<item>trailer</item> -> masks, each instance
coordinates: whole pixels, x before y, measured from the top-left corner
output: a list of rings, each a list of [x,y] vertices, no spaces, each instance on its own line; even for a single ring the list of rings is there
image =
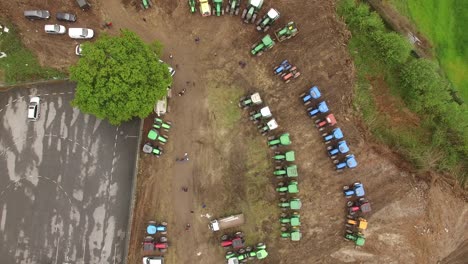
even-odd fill
[[[209,227],[212,231],[216,232],[217,231],[235,227],[239,226],[245,223],[245,219],[243,214],[241,213],[242,214],[233,215],[226,217],[218,219],[213,220],[209,223]]]

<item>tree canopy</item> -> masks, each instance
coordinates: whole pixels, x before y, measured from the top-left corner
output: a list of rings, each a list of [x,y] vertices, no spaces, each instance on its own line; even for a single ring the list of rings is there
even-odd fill
[[[104,34],[94,43],[87,43],[82,46],[82,56],[76,65],[70,67],[71,79],[77,82],[77,88],[72,105],[87,113],[92,114],[101,119],[108,119],[111,124],[117,125],[134,117],[144,118],[150,114],[156,101],[162,98],[167,93],[167,87],[171,85],[172,79],[166,64],[160,62],[157,54],[151,48],[156,44],[146,44],[133,32],[126,30],[122,30],[120,36],[112,36]],[[160,43],[155,45],[161,47]]]

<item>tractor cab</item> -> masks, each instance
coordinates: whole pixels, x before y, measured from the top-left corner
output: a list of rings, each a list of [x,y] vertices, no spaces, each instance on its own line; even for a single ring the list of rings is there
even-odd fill
[[[267,121],[267,124],[266,124],[269,130],[273,130],[277,128],[278,126],[278,125],[275,119],[271,119],[268,123]]]
[[[272,116],[270,109],[268,106],[266,106],[262,108],[261,107],[260,112],[262,117],[267,118]]]
[[[251,95],[251,99],[253,104],[257,105],[262,103],[262,100],[259,93],[257,92]]]
[[[349,198],[353,196],[359,197],[363,197],[365,195],[365,191],[362,183],[358,182],[357,182],[350,186],[347,185],[343,186],[343,191],[346,198]]]
[[[211,7],[208,0],[199,0],[200,4],[200,11],[203,17],[212,15],[211,14]]]

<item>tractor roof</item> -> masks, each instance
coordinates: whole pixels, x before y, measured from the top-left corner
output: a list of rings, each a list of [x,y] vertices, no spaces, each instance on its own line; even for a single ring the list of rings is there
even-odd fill
[[[263,3],[263,0],[250,0],[250,5],[254,6],[258,8],[260,8]]]
[[[267,121],[267,125],[270,130],[273,130],[277,128],[278,126],[278,125],[275,119],[271,119],[268,123]]]
[[[263,117],[267,117],[271,116],[271,112],[268,106],[264,106],[266,107],[261,108],[260,112]]]
[[[300,217],[298,216],[293,216],[291,219],[291,226],[300,226]]]
[[[264,249],[262,249],[258,251],[257,250],[256,255],[257,259],[263,259],[267,257],[268,256],[268,252]]]
[[[251,95],[251,99],[254,104],[258,104],[262,102],[262,100],[259,93],[257,92]]]
[[[280,15],[278,11],[273,8],[272,8],[267,12],[267,16],[271,18],[271,19],[275,19],[279,17],[279,15]]]
[[[293,181],[295,182],[290,182],[288,186],[288,192],[291,193],[297,193],[299,192],[298,187],[298,186],[297,182]]]
[[[319,103],[318,108],[320,112],[325,113],[329,111],[327,110],[329,110],[327,105],[325,101],[323,101]]]
[[[287,161],[295,161],[295,152],[293,151],[289,151],[285,153],[286,162]]]
[[[358,238],[357,238],[355,243],[356,243],[357,246],[363,246],[365,243],[365,238],[362,236],[358,236]]]
[[[298,175],[297,169],[297,165],[290,165],[292,166],[288,166],[287,169],[287,175],[290,176],[297,177]]]
[[[291,232],[291,240],[294,241],[300,241],[300,240],[302,236],[301,232],[299,230]]]
[[[333,130],[333,134],[335,138],[339,139],[343,138],[343,134],[341,129],[340,128],[336,128]]]
[[[367,202],[363,204],[360,207],[360,208],[363,213],[367,213],[371,211],[371,207],[369,202]]]
[[[298,210],[302,207],[302,203],[301,203],[300,199],[294,199],[290,201],[290,208],[294,210]]]
[[[355,168],[357,165],[357,161],[355,159],[354,155],[351,155],[347,157],[346,162],[348,167],[351,168]]]
[[[359,219],[359,225],[358,227],[363,230],[367,229],[368,222],[364,219]]]
[[[356,184],[354,187],[355,194],[357,197],[361,197],[365,195],[365,191],[363,185],[364,184],[358,183],[360,184]]]
[[[326,118],[326,121],[331,125],[335,125],[336,123],[336,119],[333,114],[329,114]]]
[[[344,141],[340,141],[338,145],[338,148],[341,153],[347,153],[349,151],[349,147],[347,146],[346,141],[342,140]]]
[[[264,37],[262,39],[263,44],[268,47],[274,44],[273,40],[269,34]]]
[[[232,240],[232,246],[234,249],[238,249],[243,247],[244,245],[244,240],[241,238],[236,238]]]
[[[312,86],[314,87],[310,88],[309,92],[311,96],[315,99],[316,99],[320,98],[321,94],[317,86]]]
[[[156,140],[157,136],[158,138],[158,134],[157,130],[153,129],[151,129],[148,134],[148,138],[151,140]]]
[[[153,151],[153,147],[150,143],[146,143],[143,147],[143,152],[146,153],[151,153]]]
[[[291,143],[289,136],[289,133],[284,133],[286,134],[282,134],[280,137],[280,141],[282,145],[290,145]]]

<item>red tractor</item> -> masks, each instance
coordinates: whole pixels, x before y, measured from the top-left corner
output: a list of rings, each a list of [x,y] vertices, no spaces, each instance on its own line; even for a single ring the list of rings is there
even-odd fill
[[[235,250],[239,249],[244,247],[244,242],[245,242],[243,233],[239,231],[240,232],[237,232],[233,235],[228,235],[226,234],[221,237],[221,246],[225,248],[231,248],[231,247]]]
[[[168,247],[167,239],[166,237],[162,237],[158,240],[160,241],[155,241],[153,237],[149,236],[146,236],[143,243],[143,250],[146,251],[153,251],[158,250],[162,253],[166,252]]]
[[[364,214],[365,214],[371,211],[371,207],[369,202],[366,198],[362,197],[355,201],[348,201],[347,203],[348,211],[349,215],[354,216],[359,213]]]
[[[317,119],[315,122],[315,124],[319,131],[323,131],[326,127],[333,126],[335,126],[337,122],[336,119],[333,114],[329,114],[324,118]]]
[[[291,80],[296,78],[300,76],[301,74],[298,70],[296,66],[295,66],[291,68],[288,73],[285,73],[281,75],[282,78],[285,83],[289,83]]]

